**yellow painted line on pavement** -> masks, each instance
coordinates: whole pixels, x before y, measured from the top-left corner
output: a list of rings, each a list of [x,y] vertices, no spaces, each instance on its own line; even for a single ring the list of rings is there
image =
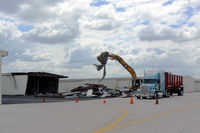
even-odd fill
[[[143,119],[130,122],[116,126],[113,126],[118,123],[120,122],[118,121],[121,121],[127,114],[126,110],[122,109],[124,108],[118,107],[114,107],[120,109],[122,111],[123,111],[124,114],[117,120],[103,128],[97,130],[91,133],[99,133],[112,130],[119,128],[128,126],[134,124],[145,121],[158,118],[164,116],[172,114],[178,112],[194,108],[195,107],[196,107],[200,106],[200,104],[193,104],[195,105],[191,105],[186,107],[179,108],[172,111],[163,113],[149,117]]]
[[[118,119],[112,123],[106,126],[105,127],[92,132],[93,133],[100,133],[106,131],[111,127],[118,123],[127,116],[127,111],[124,109],[118,106],[111,106],[118,109],[120,109],[123,113],[123,115]]]
[[[200,106],[200,104],[193,104],[195,105],[191,105],[186,107],[176,109],[172,111],[163,113],[149,117],[139,120],[134,121],[127,123],[112,127],[111,127],[105,131],[108,131],[119,128],[128,126],[134,124],[145,121],[158,118],[164,116],[174,113],[190,109],[196,107]]]

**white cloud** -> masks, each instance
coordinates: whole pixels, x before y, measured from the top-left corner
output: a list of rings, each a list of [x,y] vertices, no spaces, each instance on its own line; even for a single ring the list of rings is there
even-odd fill
[[[138,35],[140,40],[143,41],[149,41],[166,40],[170,40],[176,42],[180,42],[189,41],[193,39],[194,38],[199,36],[198,31],[198,29],[186,27],[180,28],[174,28],[176,29],[167,26],[161,25],[155,25],[151,26],[147,26],[142,29],[141,30]]]
[[[95,10],[94,9],[91,13],[90,11],[89,18],[88,16],[83,18],[84,23],[83,23],[85,27],[90,29],[107,31],[115,29],[119,27],[120,25],[120,19],[118,17],[112,4],[107,4],[109,5],[105,5],[100,7]]]
[[[13,23],[6,21],[0,21],[0,42],[5,42],[11,40],[12,40],[21,36],[21,34],[18,30],[16,26],[16,25],[13,24]]]
[[[200,12],[196,13],[195,16],[194,14],[190,20],[190,22],[196,24],[196,26],[198,26],[199,28],[200,24]]]
[[[65,23],[59,24],[45,23],[36,27],[32,30],[29,32],[25,32],[22,37],[24,39],[28,41],[36,42],[47,44],[52,44],[67,43],[71,41],[78,36],[79,32],[78,25],[76,21],[74,21],[74,23],[67,24],[67,22]]]
[[[21,1],[14,1],[8,0],[4,2],[0,0],[0,44],[1,48],[9,51],[9,56],[4,59],[4,64],[3,71],[45,71],[68,75],[72,78],[101,77],[102,73],[95,70],[93,64],[97,63],[96,56],[105,50],[119,55],[129,64],[134,67],[138,75],[142,75],[144,68],[163,68],[167,71],[171,71],[175,73],[184,74],[189,74],[198,78],[200,71],[199,67],[200,51],[199,41],[200,25],[199,8],[200,2],[196,0],[185,1],[181,0],[176,0],[172,3],[166,6],[162,4],[168,1],[158,0],[157,1],[151,0],[134,1],[126,0],[108,0],[109,4],[98,6],[90,6],[92,0],[58,0],[47,0],[41,1],[37,0]],[[128,72],[116,62],[109,60],[107,68],[107,76],[111,77],[130,76]],[[18,29],[18,25],[32,25],[35,28],[23,32]],[[123,11],[117,11],[117,8],[123,8]]]

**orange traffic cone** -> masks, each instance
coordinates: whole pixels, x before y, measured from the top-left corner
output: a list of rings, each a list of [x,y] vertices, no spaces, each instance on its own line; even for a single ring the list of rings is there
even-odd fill
[[[76,99],[76,103],[78,103],[78,96]]]
[[[131,96],[131,99],[130,104],[131,104],[135,103],[133,101],[133,96]]]
[[[158,99],[158,97],[156,97],[156,101],[155,104],[159,104]]]
[[[103,101],[104,105],[106,103],[105,96],[104,98],[104,103]]]

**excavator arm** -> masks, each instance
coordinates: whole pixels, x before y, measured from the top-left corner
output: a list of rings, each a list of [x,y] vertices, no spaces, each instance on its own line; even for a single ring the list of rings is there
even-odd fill
[[[126,70],[130,73],[133,80],[136,80],[137,78],[136,73],[133,68],[126,63],[120,56],[113,54],[109,54],[110,59],[109,57],[109,59],[113,60],[117,60]]]
[[[108,59],[112,60],[116,60],[130,73],[132,78],[132,88],[131,86],[130,90],[133,90],[137,88],[136,85],[136,80],[137,78],[136,73],[132,67],[130,66],[118,55],[107,52],[104,52],[102,53],[98,56],[97,57],[98,61],[102,64],[100,65],[93,64],[97,67],[98,72],[99,71],[103,68],[104,68],[104,71],[103,76],[101,80],[99,82],[103,80],[106,74],[106,64]]]

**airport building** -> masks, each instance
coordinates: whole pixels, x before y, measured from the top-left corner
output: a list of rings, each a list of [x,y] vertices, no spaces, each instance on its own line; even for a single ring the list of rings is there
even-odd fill
[[[19,73],[21,72],[16,72],[14,73],[6,73],[2,74],[2,94],[5,95],[36,95],[42,93],[42,94],[51,93],[53,94],[58,93],[58,89],[59,79],[62,78],[69,78],[66,76],[49,73],[43,72],[27,72]]]
[[[96,84],[103,84],[109,88],[114,88],[116,85],[119,88],[127,87],[131,86],[131,78],[106,78],[102,81],[99,83],[98,81],[101,79],[90,78],[92,79],[74,79],[60,80],[59,83],[59,91],[60,93],[68,91],[76,87],[83,85],[87,83]],[[200,92],[200,80],[194,79],[193,77],[189,76],[184,76],[183,79],[184,92],[189,92],[191,91],[196,92]],[[139,78],[142,79],[142,77]]]
[[[8,55],[8,52],[3,50],[0,50],[0,104],[2,104],[2,69],[1,71],[2,63],[2,57],[4,57]]]
[[[102,82],[97,82],[101,79],[97,78],[81,79],[65,79],[69,77],[66,76],[49,73],[43,72],[30,72],[24,73],[26,72],[22,73],[6,73],[2,74],[2,94],[5,95],[37,95],[41,93],[44,94],[50,93],[54,94],[59,93],[64,93],[70,90],[79,86],[83,86],[88,83],[91,84],[102,84],[108,88],[114,89],[112,88],[116,87],[121,88],[127,87],[128,88],[130,87],[132,83],[131,78],[105,78]],[[184,88],[184,92],[200,92],[200,80],[197,80],[190,76],[184,76],[183,79]],[[139,78],[142,80],[142,77]]]

